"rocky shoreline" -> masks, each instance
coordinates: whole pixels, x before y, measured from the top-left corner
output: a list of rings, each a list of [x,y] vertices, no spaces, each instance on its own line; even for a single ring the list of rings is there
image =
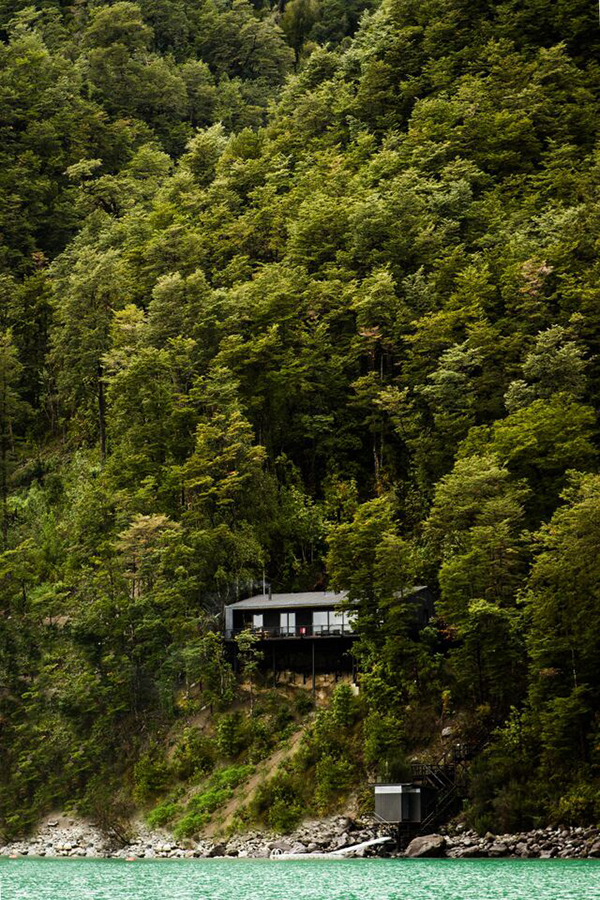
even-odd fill
[[[66,817],[46,819],[31,837],[0,846],[0,856],[14,856],[144,859],[237,857],[242,858],[269,858],[274,850],[293,853],[326,852],[362,842],[378,836],[379,830],[375,823],[359,824],[346,817],[334,817],[306,823],[291,835],[284,836],[263,832],[252,832],[234,835],[227,840],[213,842],[207,839],[176,841],[167,833],[151,831],[143,825],[135,826],[135,839],[124,846],[118,846],[92,825]]]
[[[471,831],[466,831],[439,836],[443,839],[443,855],[452,858],[502,857],[551,859],[600,858],[600,827],[566,827],[561,825],[514,834],[496,835],[489,833],[482,837]]]
[[[284,836],[257,831],[232,836],[227,840],[214,842],[206,839],[195,841],[176,841],[166,833],[149,831],[143,824],[135,827],[135,839],[124,846],[118,846],[90,824],[63,816],[45,820],[31,837],[0,846],[0,856],[9,857],[115,858],[119,859],[268,858],[275,852],[300,854],[332,851],[369,840],[382,834],[381,826],[373,820],[366,820],[359,823],[342,816],[307,822],[292,834]],[[418,858],[430,857],[447,858],[499,858],[503,857],[553,859],[600,858],[600,828],[571,828],[559,826],[515,834],[478,836],[475,832],[458,829],[451,833],[436,834],[415,838],[405,851],[396,852],[376,847],[360,851],[360,856],[379,855]]]

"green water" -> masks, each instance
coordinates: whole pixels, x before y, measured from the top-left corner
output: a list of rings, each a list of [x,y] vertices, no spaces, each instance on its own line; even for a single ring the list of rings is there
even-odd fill
[[[600,861],[478,860],[391,860],[309,861],[223,860],[164,861],[53,860],[24,858],[16,860],[0,859],[0,900],[206,900],[335,900],[594,900],[600,897]]]

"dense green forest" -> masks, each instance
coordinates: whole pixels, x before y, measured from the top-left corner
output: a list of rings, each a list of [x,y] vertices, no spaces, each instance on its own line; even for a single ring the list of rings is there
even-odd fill
[[[397,765],[449,715],[489,740],[474,766],[468,816],[477,827],[516,828],[551,820],[576,823],[600,819],[600,436],[596,412],[600,391],[600,32],[595,4],[582,0],[283,0],[147,0],[117,3],[2,0],[0,9],[0,827],[7,836],[21,832],[46,810],[67,802],[86,812],[159,799],[178,782],[227,760],[233,782],[292,722],[296,711],[228,712],[234,693],[218,635],[219,609],[265,575],[274,590],[344,588],[358,604],[360,702],[339,691],[332,709],[318,717],[300,764],[316,772],[317,799],[302,796],[297,769],[264,789],[259,805],[300,815],[310,802],[326,811],[329,784],[356,785],[381,760]],[[219,720],[214,741],[184,729],[174,763],[161,758],[162,739],[185,716],[189,682],[200,683]],[[414,583],[428,583],[437,595],[437,618],[415,642],[401,592]]]

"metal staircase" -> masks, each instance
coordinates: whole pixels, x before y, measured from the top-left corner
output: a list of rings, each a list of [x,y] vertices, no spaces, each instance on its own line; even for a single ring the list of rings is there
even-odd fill
[[[484,748],[487,741],[487,735],[467,744],[461,744],[453,749],[451,757],[453,761],[449,763],[447,753],[434,763],[416,763],[411,765],[411,780],[413,784],[433,789],[433,802],[420,823],[403,823],[394,826],[390,823],[381,823],[389,825],[396,837],[399,849],[404,849],[414,837],[432,833],[438,827],[458,812],[467,790],[469,761]]]

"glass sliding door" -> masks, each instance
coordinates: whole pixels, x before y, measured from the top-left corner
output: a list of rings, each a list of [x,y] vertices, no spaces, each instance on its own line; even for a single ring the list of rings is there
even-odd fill
[[[296,630],[296,612],[280,612],[280,634],[284,636],[294,635]]]
[[[329,612],[329,626],[331,634],[343,634],[345,621],[345,616],[344,612],[334,611]]]
[[[313,611],[313,634],[317,635],[327,633],[328,629],[328,611]]]

